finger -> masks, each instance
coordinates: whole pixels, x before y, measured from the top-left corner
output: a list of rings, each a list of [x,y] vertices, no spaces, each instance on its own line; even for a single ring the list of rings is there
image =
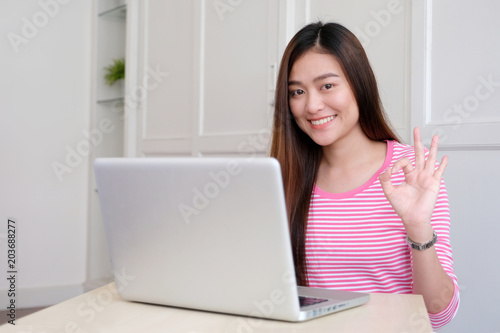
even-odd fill
[[[398,172],[402,169],[405,174],[407,174],[411,172],[415,169],[411,162],[409,158],[403,158],[395,162],[391,170],[392,175],[393,174]]]
[[[415,168],[418,169],[423,169],[425,165],[425,152],[423,144],[422,144],[420,131],[418,127],[414,127],[414,140],[415,162]]]
[[[391,169],[390,167],[385,170],[379,175],[379,179],[383,190],[386,197],[392,193],[394,189],[394,187],[391,181],[391,176],[392,174]]]
[[[448,163],[448,157],[446,154],[442,159],[440,164],[438,168],[436,170],[434,176],[437,179],[441,180],[443,176],[445,170]]]
[[[434,135],[431,142],[431,145],[425,167],[429,172],[433,173],[436,168],[437,155],[439,138],[437,135]]]

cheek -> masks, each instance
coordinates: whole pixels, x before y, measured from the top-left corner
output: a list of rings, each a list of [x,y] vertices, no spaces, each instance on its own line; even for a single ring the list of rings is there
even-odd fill
[[[357,121],[359,120],[359,109],[355,100],[351,100],[349,104],[350,112],[353,118]]]
[[[336,108],[343,109],[350,109],[350,100],[351,102],[350,96],[348,96],[345,92],[341,91],[335,93],[330,95],[330,103],[336,107]]]
[[[332,101],[336,108],[340,110],[344,110],[348,111],[349,115],[357,117],[359,116],[359,111],[356,100],[355,99],[351,94],[344,93],[342,94],[338,94]]]

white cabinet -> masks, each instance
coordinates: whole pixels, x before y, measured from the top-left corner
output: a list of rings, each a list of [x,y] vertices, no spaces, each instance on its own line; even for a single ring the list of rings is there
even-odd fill
[[[262,135],[270,129],[275,80],[278,60],[279,1],[243,1],[231,0],[209,1],[192,0],[188,1],[141,1],[133,0],[128,4],[136,7],[139,14],[136,29],[139,33],[137,44],[139,48],[137,76],[129,91],[131,100],[140,100],[133,112],[137,114],[137,156],[236,154],[240,153],[249,136]],[[264,143],[255,145],[255,149],[264,154],[267,148],[267,138]]]
[[[136,156],[192,155],[191,156],[236,154],[256,151],[263,154],[267,151],[272,117],[275,82],[281,55],[289,39],[305,23],[318,20],[333,20],[344,24],[355,32],[365,45],[380,86],[381,96],[392,123],[405,141],[410,140],[409,91],[409,59],[410,10],[408,1],[350,1],[256,0],[252,1],[234,0],[205,1],[201,0],[176,1],[172,0],[130,0],[129,10],[133,7],[138,14],[135,23],[137,54],[135,81],[128,83],[129,107],[131,140],[128,145]]]
[[[422,111],[412,114],[413,123],[422,127],[424,135],[429,138],[436,133],[440,136],[440,148],[448,150],[498,150],[500,146],[500,115],[499,111],[500,99],[499,89],[500,85],[500,66],[498,60],[500,56],[500,45],[498,41],[500,2],[491,0],[453,2],[449,0],[440,1],[419,1],[413,3],[413,28],[412,39],[413,65],[412,90],[413,109]],[[464,20],[470,23],[464,25]]]

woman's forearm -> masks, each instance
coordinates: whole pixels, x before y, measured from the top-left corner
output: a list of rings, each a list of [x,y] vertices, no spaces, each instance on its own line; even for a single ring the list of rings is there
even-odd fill
[[[423,251],[412,249],[413,273],[413,278],[414,282],[413,289],[414,294],[419,294],[423,296],[426,307],[429,313],[436,313],[440,312],[446,308],[452,299],[454,292],[454,285],[452,280],[442,267],[438,257],[434,245],[430,248]]]

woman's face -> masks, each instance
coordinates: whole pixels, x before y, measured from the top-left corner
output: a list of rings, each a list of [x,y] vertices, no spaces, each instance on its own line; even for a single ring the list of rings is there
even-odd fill
[[[359,124],[359,111],[356,100],[345,75],[339,63],[335,57],[329,54],[319,53],[311,50],[307,52],[294,63],[290,72],[288,85],[289,93],[289,106],[297,124],[314,142],[323,147],[337,145],[355,135],[364,135]]]

